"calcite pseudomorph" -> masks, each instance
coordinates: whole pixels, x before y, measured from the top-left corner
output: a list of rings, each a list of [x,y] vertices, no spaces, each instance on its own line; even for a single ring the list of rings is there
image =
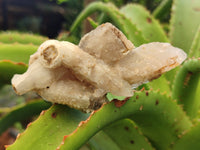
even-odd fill
[[[110,23],[106,23],[98,27],[84,36],[81,40],[78,46],[66,41],[49,40],[45,42],[38,48],[37,52],[30,57],[28,70],[23,75],[15,75],[12,80],[12,84],[17,94],[23,94],[29,91],[35,91],[43,98],[48,101],[61,104],[65,104],[71,107],[87,112],[89,112],[100,107],[106,101],[105,94],[109,92],[118,96],[132,96],[133,94],[132,85],[136,86],[141,84],[144,82],[149,81],[158,77],[163,73],[170,70],[183,62],[187,56],[181,49],[173,47],[168,43],[163,43],[155,42],[142,45],[136,48],[134,46],[125,36],[125,35]]]

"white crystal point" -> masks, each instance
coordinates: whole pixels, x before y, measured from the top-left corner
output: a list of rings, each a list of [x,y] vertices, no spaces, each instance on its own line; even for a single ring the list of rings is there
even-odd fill
[[[152,81],[150,80],[155,79],[165,72],[170,70],[181,64],[187,57],[187,54],[182,50],[178,48],[174,47],[168,43],[153,42],[153,43],[144,44],[136,48],[129,52],[129,54],[118,62],[115,66],[116,69],[121,72],[123,77],[127,81],[131,84],[140,84],[147,81]]]

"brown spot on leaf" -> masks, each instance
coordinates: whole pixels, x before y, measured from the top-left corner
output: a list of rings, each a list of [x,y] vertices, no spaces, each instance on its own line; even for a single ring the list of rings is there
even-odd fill
[[[123,100],[121,101],[116,99],[112,100],[114,101],[116,107],[121,107],[122,106],[126,103],[128,99]]]
[[[136,99],[140,98],[139,97],[139,95],[136,95]]]
[[[173,148],[174,144],[174,143],[173,141],[170,145],[170,148]]]
[[[51,114],[52,118],[56,118],[57,114],[58,113],[54,112]]]
[[[129,131],[129,127],[127,126],[126,126],[123,128],[127,131]]]
[[[159,104],[159,100],[157,99],[155,103],[155,105],[158,105]]]
[[[179,131],[179,129],[176,129],[175,132],[178,133]]]
[[[146,19],[148,23],[152,23],[152,19],[150,17],[146,17],[148,18]]]
[[[12,41],[13,39],[13,37],[9,37],[9,40]]]
[[[143,109],[143,105],[141,105],[139,109],[141,112]]]
[[[183,135],[180,135],[176,136],[180,139],[182,136]]]
[[[131,140],[130,143],[133,144],[134,144],[134,140]]]
[[[188,72],[185,78],[184,82],[184,86],[187,86],[191,77],[193,74],[192,72]]]
[[[194,11],[200,12],[200,7],[195,7],[197,8],[193,8]]]

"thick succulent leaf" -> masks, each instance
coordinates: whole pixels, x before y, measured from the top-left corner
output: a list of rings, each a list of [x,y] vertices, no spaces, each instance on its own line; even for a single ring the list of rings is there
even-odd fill
[[[164,32],[164,31],[158,21],[152,16],[150,14],[143,6],[136,4],[128,4],[120,9],[120,12],[123,14],[133,22],[139,30],[141,30],[144,36],[148,41],[149,42],[168,42],[168,40]],[[128,34],[132,34],[131,32]]]
[[[131,20],[124,15],[113,5],[109,3],[106,4],[101,2],[93,2],[84,9],[77,18],[70,29],[72,33],[80,24],[83,20],[93,13],[97,11],[100,11],[106,13],[113,22],[127,37],[130,40],[134,43],[134,45],[138,46],[144,43],[147,43],[147,40],[143,37],[142,33]]]
[[[161,2],[153,12],[154,13],[152,13],[154,17],[160,20],[162,20],[163,16],[164,17],[171,7],[172,3],[172,0],[165,0],[161,1]]]
[[[5,44],[1,43],[0,46],[0,60],[10,60],[16,62],[22,62],[28,64],[28,62],[30,55],[34,53],[37,49],[39,47],[32,44],[21,44],[17,43],[11,44]]]
[[[172,45],[176,46],[183,49],[184,51],[188,53],[190,48],[196,32],[200,23],[200,12],[199,14],[200,6],[200,1],[198,0],[191,0],[193,1],[185,0],[174,0],[174,2],[172,8],[172,12],[170,24],[170,38]]]
[[[198,90],[199,89],[198,86],[200,86],[199,82],[200,74],[200,59],[191,59],[187,61],[186,61],[180,69],[177,74],[175,79],[173,88],[172,93],[172,97],[173,99],[177,99],[179,104],[183,105],[183,108],[190,117],[193,118],[196,116],[199,108],[200,102],[199,100],[200,94]]]
[[[89,16],[87,19],[92,27],[95,28],[96,28],[100,25],[91,18]]]
[[[187,51],[188,53],[188,58],[192,58],[193,57],[198,58],[200,55],[200,24],[199,26],[195,36],[194,37],[192,44],[191,48],[187,50],[189,51]],[[166,73],[165,76],[169,83],[170,87],[171,89],[174,81],[174,79],[175,75],[176,77],[177,72],[179,69],[179,67],[176,68]],[[182,37],[180,36],[184,36],[181,34],[189,33],[187,34],[191,34],[189,32],[190,29],[186,29],[188,28],[184,29],[187,31],[182,30],[184,31],[179,31],[181,32],[176,34],[180,34],[179,41],[181,41],[183,44],[184,42],[182,40]],[[192,1],[191,3],[193,3]],[[177,30],[179,30],[178,28]],[[179,46],[178,44],[177,46]]]
[[[34,116],[39,114],[42,110],[47,109],[51,106],[51,104],[46,102],[43,100],[34,100],[30,102],[29,102],[26,104],[24,104],[10,108],[4,108],[0,108],[0,116],[4,115],[0,119],[0,134],[15,123],[16,122],[25,120],[30,118]],[[5,110],[3,111],[1,111],[1,109]],[[4,114],[5,113],[7,114]]]
[[[136,149],[136,150],[143,149],[153,150],[153,149],[148,141],[142,134],[139,130],[139,129],[134,123],[134,122],[128,119],[124,119],[126,120],[121,120],[114,123],[103,129],[103,130],[118,146],[121,149],[131,150]]]
[[[105,132],[101,131],[99,132],[89,140],[87,144],[90,145],[91,149],[94,150],[104,150],[102,149],[109,150],[120,150],[120,149],[117,143],[114,143],[116,142],[112,140]]]
[[[12,78],[14,74],[19,74],[24,73],[27,69],[27,65],[23,63],[16,63],[9,60],[1,60],[0,63],[0,86],[4,85],[5,84],[10,84],[11,78]]]
[[[26,33],[20,33],[16,31],[8,31],[4,32],[0,32],[0,42],[4,43],[8,43],[9,44],[17,42],[17,43],[26,44],[31,44],[31,43],[35,45],[39,45],[43,43],[46,39],[47,40],[49,39],[46,37],[42,37],[44,36],[37,35]]]
[[[164,74],[165,78],[166,79],[169,86],[172,91],[173,82],[174,84],[174,79],[180,67],[181,66],[177,66],[177,67],[169,71]]]
[[[153,150],[153,149],[148,141],[142,134],[139,129],[134,123],[132,120],[128,119],[124,119],[115,122],[102,130],[102,131],[99,132],[89,140],[88,144],[96,150],[106,149],[113,150],[120,150],[124,149],[129,150],[140,150],[142,149]]]
[[[17,139],[13,145],[9,146],[8,146],[7,150],[15,150],[19,149],[28,150],[32,149],[39,150],[54,150],[58,147],[62,140],[64,135],[69,134],[76,128],[81,120],[85,120],[88,116],[88,114],[81,113],[80,111],[73,109],[63,105],[55,105],[46,111],[42,111],[39,118],[34,122],[29,124],[27,128],[24,133],[18,135]]]
[[[173,146],[172,150],[198,150],[200,149],[200,133],[199,135],[200,131],[200,124],[198,123],[197,125],[192,128],[191,129],[191,130],[187,132],[182,136],[180,138]]]
[[[71,35],[67,32],[61,32],[56,39],[60,41],[68,41],[72,43],[77,44],[79,43],[79,38],[74,35]]]
[[[191,47],[189,53],[188,57],[190,58],[195,57],[197,58],[200,57],[200,24],[196,34]]]
[[[170,144],[176,141],[181,133],[189,129],[192,125],[189,119],[178,105],[169,98],[163,95],[153,92],[142,91],[140,92],[136,92],[134,96],[130,99],[126,101],[119,101],[115,100],[109,103],[104,105],[98,110],[93,112],[87,120],[81,122],[76,130],[72,133],[65,136],[62,143],[58,149],[64,150],[65,149],[77,149],[86,142],[90,138],[94,135],[104,127],[113,122],[130,116],[141,129],[144,135],[148,137],[155,147],[161,150],[166,149],[170,146]]]
[[[0,86],[4,85],[5,84],[10,84],[10,81],[14,74],[19,74],[23,73],[27,70],[27,66],[29,59],[30,55],[34,53],[37,50],[38,46],[31,44],[18,44],[20,43],[7,44],[1,43],[0,46]]]
[[[158,90],[162,93],[164,93],[164,92],[169,95],[171,95],[171,90],[170,85],[168,80],[166,79],[165,74],[163,75],[157,79],[153,80],[146,85],[149,85],[149,88],[152,88],[154,90]]]

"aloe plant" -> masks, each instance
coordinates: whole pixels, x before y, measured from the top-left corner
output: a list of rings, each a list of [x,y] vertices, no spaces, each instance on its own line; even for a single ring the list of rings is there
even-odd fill
[[[77,149],[90,149],[94,150],[107,149],[119,150],[122,149],[145,149],[149,150],[154,149],[163,150],[170,149],[174,150],[191,149],[196,150],[200,149],[199,141],[200,137],[199,133],[200,129],[199,118],[199,95],[200,85],[199,81],[200,63],[200,19],[200,14],[198,11],[200,8],[200,0],[195,0],[191,1],[185,0],[174,0],[172,6],[171,19],[169,25],[169,35],[164,31],[162,26],[156,18],[161,19],[162,15],[171,4],[171,0],[165,0],[152,15],[144,7],[137,4],[129,4],[124,6],[120,9],[109,3],[95,2],[86,7],[77,18],[71,28],[71,35],[86,17],[97,11],[100,11],[107,14],[110,19],[136,46],[153,41],[169,42],[176,46],[181,48],[188,54],[188,58],[181,66],[174,69],[163,75],[159,78],[143,85],[141,89],[136,91],[133,97],[126,99],[109,94],[106,96],[110,101],[97,110],[90,114],[86,114],[67,106],[55,104],[46,111],[42,111],[37,120],[30,124],[24,132],[20,134],[14,144],[7,146],[7,150],[28,149],[68,150]],[[2,43],[12,51],[13,55],[7,53],[8,49],[4,48],[1,52],[0,73],[1,78],[0,85],[8,84],[13,74],[25,72],[27,65],[27,61],[30,54],[35,51],[36,47],[22,43],[24,47],[33,47],[28,52],[24,49],[15,48],[11,42],[10,44]],[[7,127],[14,124],[4,120],[9,120],[9,116],[16,117],[15,108],[4,111],[5,115],[0,119],[0,129],[5,130],[5,126]],[[50,107],[40,101],[45,107],[40,107],[36,111]],[[95,27],[96,21],[91,21]],[[30,113],[29,117],[37,113]],[[23,59],[19,56],[23,54]],[[18,56],[14,56],[15,52]],[[39,105],[31,105],[36,107]],[[19,120],[22,119],[20,115]]]
[[[14,73],[22,73],[26,71],[29,58],[29,56],[35,52],[40,44],[46,40],[48,39],[48,38],[37,35],[30,34],[26,33],[22,33],[10,31],[6,32],[0,32],[0,43],[1,41],[0,48],[0,74],[0,87],[4,85],[5,84],[10,84],[10,81]]]
[[[11,31],[3,32],[4,31],[0,32],[0,41],[3,43],[7,43],[9,44],[19,42],[17,43],[26,44],[31,43],[35,45],[40,45],[41,43],[42,42],[48,39],[48,38],[38,35],[36,35],[28,33],[22,33],[15,31]]]

